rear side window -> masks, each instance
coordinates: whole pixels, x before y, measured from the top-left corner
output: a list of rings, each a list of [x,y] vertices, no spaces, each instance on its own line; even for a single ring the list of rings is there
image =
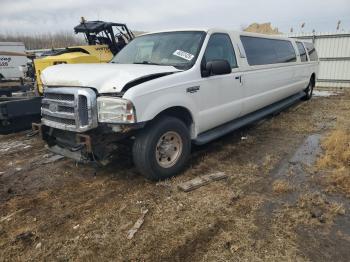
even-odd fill
[[[205,53],[204,57],[206,62],[208,62],[218,60],[227,60],[231,66],[231,68],[235,68],[237,67],[237,63],[233,46],[230,38],[227,34],[217,33],[211,36],[208,43]]]
[[[308,42],[304,42],[305,45],[309,55],[310,60],[313,61],[318,61],[318,57],[317,52],[313,44]]]
[[[241,40],[244,47],[249,65],[259,65],[270,64],[281,63],[296,62],[296,55],[295,51],[291,42],[286,40],[273,39],[269,39],[256,37],[244,36],[240,36]]]
[[[300,42],[296,42],[299,52],[301,60],[301,62],[307,62],[307,56],[306,51],[302,43]]]

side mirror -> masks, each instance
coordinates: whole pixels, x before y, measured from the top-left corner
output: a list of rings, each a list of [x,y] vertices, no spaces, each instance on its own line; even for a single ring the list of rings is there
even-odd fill
[[[230,74],[232,71],[231,67],[228,61],[226,60],[212,60],[214,61],[207,62],[202,68],[202,72],[201,72],[203,77],[208,77],[214,75],[219,75]]]

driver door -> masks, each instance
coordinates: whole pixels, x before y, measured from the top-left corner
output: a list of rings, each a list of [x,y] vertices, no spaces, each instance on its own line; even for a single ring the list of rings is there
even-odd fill
[[[200,81],[200,98],[199,127],[199,133],[201,133],[225,123],[240,116],[242,109],[243,90],[242,73],[238,72],[238,66],[234,49],[229,35],[225,33],[213,33],[210,38],[203,58],[202,64],[204,65],[208,62],[218,60],[227,60],[231,66],[232,70],[231,74],[219,75],[212,75],[207,77],[203,77]]]

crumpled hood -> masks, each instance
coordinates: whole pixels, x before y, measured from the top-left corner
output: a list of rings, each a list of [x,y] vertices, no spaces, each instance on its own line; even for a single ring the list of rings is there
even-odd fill
[[[153,75],[177,72],[181,71],[172,66],[166,66],[135,64],[118,64],[108,63],[106,64],[62,64],[49,67],[42,72],[41,77],[43,84],[49,86],[80,87],[93,87],[100,93],[105,93],[120,92],[126,84],[141,78]]]

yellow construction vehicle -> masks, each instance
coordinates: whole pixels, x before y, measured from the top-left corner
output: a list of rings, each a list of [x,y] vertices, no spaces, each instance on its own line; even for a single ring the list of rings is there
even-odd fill
[[[43,88],[40,76],[42,71],[49,66],[65,63],[67,64],[76,63],[105,63],[110,61],[114,55],[118,53],[128,42],[135,37],[125,24],[97,21],[86,21],[83,17],[80,24],[74,28],[75,34],[84,33],[87,45],[70,47],[58,50],[54,50],[44,53],[42,57],[34,59],[35,76],[37,83],[37,89],[39,94],[43,94]]]
[[[17,92],[23,88],[28,89],[27,86],[21,85],[20,88],[15,89],[11,87],[9,91],[2,88],[2,91],[8,91],[5,95],[8,97],[1,97],[2,93],[0,91],[0,134],[7,134],[31,128],[32,122],[36,122],[40,121],[41,107],[41,96],[43,93],[43,88],[40,76],[42,71],[48,67],[64,63],[68,64],[75,63],[105,63],[110,61],[114,55],[118,53],[126,44],[135,37],[125,24],[97,21],[86,21],[83,17],[81,23],[74,28],[75,34],[83,33],[86,39],[87,45],[81,46],[68,47],[44,52],[39,58],[34,59],[34,67],[28,68],[28,77],[34,79],[36,83],[33,88],[37,91],[35,96],[28,96],[12,97],[12,91]]]

